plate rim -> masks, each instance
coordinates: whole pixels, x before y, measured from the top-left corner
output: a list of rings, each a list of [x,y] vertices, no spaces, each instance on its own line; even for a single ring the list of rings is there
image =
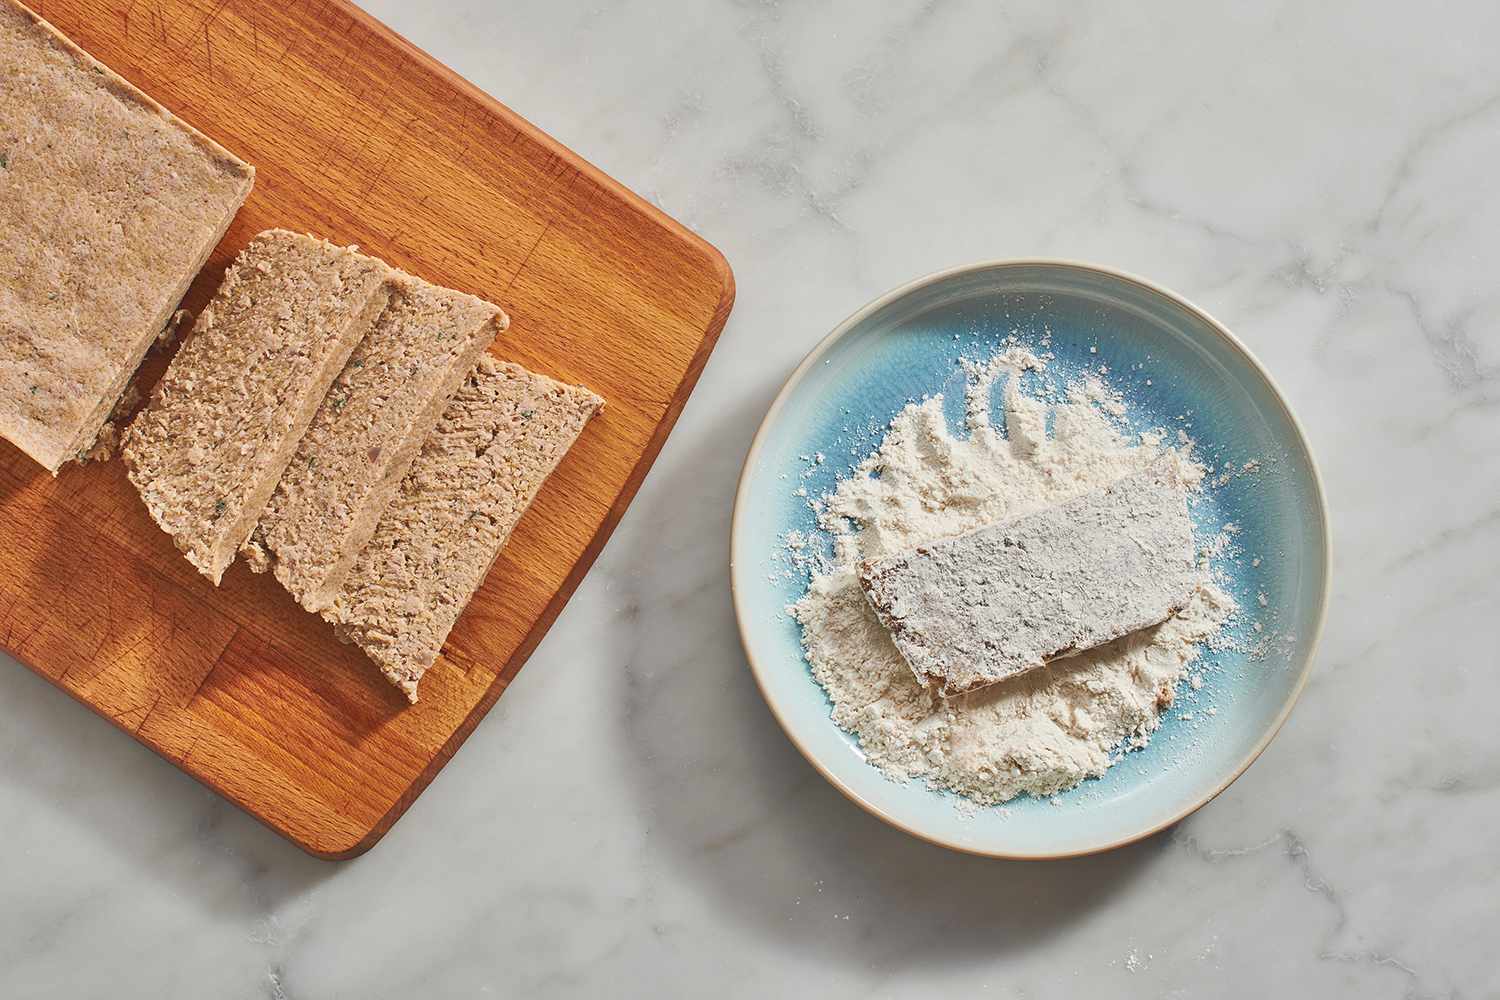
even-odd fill
[[[1108,852],[1141,841],[1183,820],[1221,794],[1250,767],[1282,729],[1310,679],[1326,620],[1332,581],[1332,535],[1323,477],[1303,426],[1278,383],[1249,347],[1209,312],[1182,295],[1133,272],[1071,258],[1027,257],[990,259],[941,269],[900,284],[855,310],[823,337],[791,372],[773,400],[754,435],[738,476],[730,528],[729,581],[739,640],[760,695],[789,741],[825,780],[867,813],[920,840],[961,853],[1006,860],[1060,860]],[[762,667],[751,648],[747,613],[740,591],[736,562],[751,473],[772,426],[795,389],[829,350],[870,316],[893,303],[937,283],[972,273],[1028,267],[1076,270],[1137,286],[1194,314],[1231,349],[1237,352],[1264,382],[1283,413],[1308,464],[1323,548],[1323,576],[1306,656],[1291,689],[1272,722],[1249,752],[1210,790],[1162,820],[1133,833],[1103,843],[1066,851],[1024,851],[984,848],[959,842],[905,822],[852,789],[803,743],[768,690]]]

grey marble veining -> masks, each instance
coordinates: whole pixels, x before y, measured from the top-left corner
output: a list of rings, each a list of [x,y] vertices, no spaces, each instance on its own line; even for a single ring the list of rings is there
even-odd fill
[[[0,662],[1,996],[301,998],[439,996],[1291,996],[1490,997],[1500,995],[1494,940],[1500,884],[1500,690],[1495,627],[1500,611],[1500,297],[1494,236],[1500,229],[1500,6],[1475,0],[1450,4],[994,3],[978,0],[913,3],[378,3],[371,11],[723,248],[737,272],[739,304],[692,400],[616,537],[525,671],[433,786],[372,854],[340,866],[309,859],[10,661]],[[764,709],[739,652],[727,591],[726,536],[737,469],[762,414],[787,372],[834,323],[885,288],[946,265],[1015,254],[1077,257],[1121,266],[1179,289],[1227,322],[1271,368],[1303,418],[1328,482],[1336,549],[1333,603],[1317,670],[1291,722],[1259,762],[1216,801],[1172,831],[1107,856],[1050,864],[999,863],[950,854],[892,831],[846,802],[803,762]]]

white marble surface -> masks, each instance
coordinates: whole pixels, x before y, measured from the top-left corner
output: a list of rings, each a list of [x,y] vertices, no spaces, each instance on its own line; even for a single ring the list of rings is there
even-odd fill
[[[1500,996],[1495,930],[1500,896],[1500,679],[1495,622],[1500,618],[1500,301],[1495,234],[1500,231],[1500,5],[1470,3],[889,3],[378,3],[372,11],[722,247],[738,273],[739,305],[678,428],[603,557],[517,682],[440,778],[371,855],[337,866],[306,857],[11,662],[0,663],[0,997],[711,996]],[[889,285],[978,257],[1080,256],[1150,275],[1203,303],[1235,329],[1272,369],[1303,416],[1327,478],[1338,549],[1331,615],[1314,679],[1284,733],[1242,780],[1178,829],[1108,856],[1051,865],[1002,863],[951,855],[883,827],[827,787],[785,741],[752,686],[732,626],[724,559],[733,483],[754,428],[789,368],[838,320]]]

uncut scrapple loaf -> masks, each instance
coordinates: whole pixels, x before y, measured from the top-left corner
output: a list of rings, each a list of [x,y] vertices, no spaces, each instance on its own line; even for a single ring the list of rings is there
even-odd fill
[[[0,434],[52,473],[90,449],[142,359],[252,189],[254,169],[177,118],[13,0],[0,0]]]

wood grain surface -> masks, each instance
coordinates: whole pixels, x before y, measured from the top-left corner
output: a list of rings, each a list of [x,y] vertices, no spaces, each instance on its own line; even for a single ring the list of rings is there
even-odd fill
[[[422,684],[420,705],[410,708],[358,651],[335,641],[327,624],[297,607],[272,579],[235,565],[217,590],[191,568],[150,520],[118,463],[67,467],[55,481],[8,444],[0,441],[0,630],[5,649],[149,746],[314,854],[335,859],[367,851],[408,807],[506,688],[575,589],[639,486],[698,377],[733,302],[733,276],[717,251],[372,19],[345,3],[257,0],[52,0],[35,8],[83,47],[162,103],[257,167],[256,190],[185,301],[195,311],[207,300],[232,256],[259,230],[279,225],[358,245],[417,275],[500,302],[513,320],[492,353],[599,392],[608,402],[527,514]],[[158,376],[167,358],[152,354],[146,377]]]

